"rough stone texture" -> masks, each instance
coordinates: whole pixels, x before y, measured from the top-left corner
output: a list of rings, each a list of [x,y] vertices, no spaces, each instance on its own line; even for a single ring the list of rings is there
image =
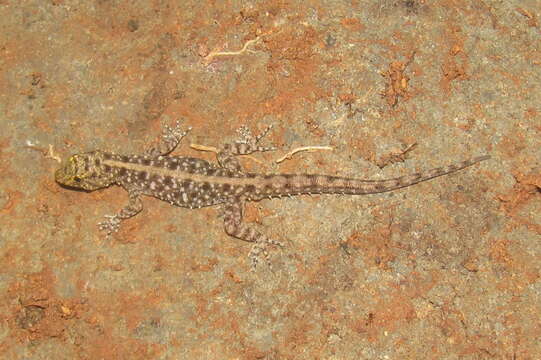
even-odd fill
[[[541,7],[538,0],[480,1],[453,0],[313,1],[230,1],[4,0],[0,2],[0,263],[0,351],[5,359],[533,359],[541,354],[541,139]],[[247,255],[250,245],[227,237],[217,208],[189,211],[147,198],[144,213],[126,223],[112,240],[99,233],[96,223],[125,204],[126,195],[118,188],[91,193],[68,191],[54,183],[53,172],[59,164],[46,154],[61,156],[96,148],[137,152],[159,133],[161,125],[179,118],[195,128],[186,142],[215,146],[234,137],[234,130],[242,124],[261,130],[268,124],[276,126],[268,140],[284,150],[257,156],[262,164],[243,158],[246,168],[261,171],[304,171],[378,178],[396,176],[490,152],[494,159],[462,172],[388,194],[359,197],[318,196],[260,202],[248,207],[246,218],[264,227],[267,234],[288,244],[284,250],[272,252],[273,272],[263,266],[251,274]],[[273,161],[291,148],[307,145],[332,145],[334,152],[301,153],[277,166]],[[177,153],[212,159],[212,154],[195,151],[185,144]]]

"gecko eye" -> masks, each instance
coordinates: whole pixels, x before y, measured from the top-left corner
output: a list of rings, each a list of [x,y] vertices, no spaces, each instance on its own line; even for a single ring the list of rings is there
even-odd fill
[[[77,176],[76,176],[72,179],[76,182],[79,183],[83,180],[79,177]]]

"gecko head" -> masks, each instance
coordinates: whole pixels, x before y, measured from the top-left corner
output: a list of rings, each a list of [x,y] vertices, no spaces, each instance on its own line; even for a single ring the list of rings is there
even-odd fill
[[[101,152],[95,151],[93,152],[78,154],[69,157],[59,169],[55,173],[55,181],[60,184],[67,187],[91,191],[106,187],[112,184],[111,176],[105,172],[102,164],[103,160],[103,155]]]

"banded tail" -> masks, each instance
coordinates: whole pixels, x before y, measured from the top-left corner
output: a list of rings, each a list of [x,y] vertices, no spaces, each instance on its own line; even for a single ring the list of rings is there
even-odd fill
[[[322,175],[292,174],[283,174],[269,175],[265,177],[259,187],[257,192],[248,197],[254,199],[259,198],[306,194],[350,194],[355,195],[381,193],[390,191],[409,186],[441,176],[458,171],[490,158],[490,156],[485,155],[450,165],[436,168],[423,172],[407,175],[393,179],[377,180],[368,180]]]

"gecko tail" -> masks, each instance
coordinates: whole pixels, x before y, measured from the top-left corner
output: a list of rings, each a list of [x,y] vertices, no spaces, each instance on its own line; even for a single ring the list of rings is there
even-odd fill
[[[484,155],[446,166],[435,168],[425,171],[402,176],[397,178],[382,180],[367,181],[351,179],[354,180],[346,184],[345,194],[366,194],[387,192],[409,186],[458,171],[471,166],[485,160],[491,159],[489,155]]]
[[[403,176],[397,178],[380,180],[367,180],[352,178],[323,175],[291,174],[279,174],[267,176],[261,192],[257,197],[273,197],[288,196],[306,194],[346,194],[357,195],[379,193],[386,192],[409,186],[441,176],[458,171],[490,158],[488,154],[446,166],[436,168],[421,172]]]

